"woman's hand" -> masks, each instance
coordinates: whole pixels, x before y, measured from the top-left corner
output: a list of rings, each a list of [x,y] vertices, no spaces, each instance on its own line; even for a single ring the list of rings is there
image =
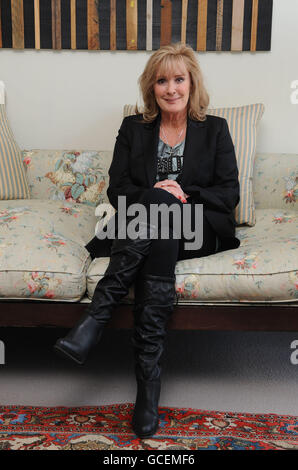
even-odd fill
[[[174,180],[166,179],[155,184],[154,187],[163,189],[171,193],[172,194],[184,203],[187,203],[186,198],[190,196],[186,194],[185,194],[182,189],[180,185]]]

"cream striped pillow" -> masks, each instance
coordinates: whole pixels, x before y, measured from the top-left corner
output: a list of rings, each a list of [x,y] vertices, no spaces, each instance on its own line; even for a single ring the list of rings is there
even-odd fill
[[[20,149],[14,138],[13,134],[10,127],[6,113],[5,102],[4,83],[0,81],[0,200],[17,199],[26,199],[30,198],[30,192],[26,177],[25,169],[22,162]]]
[[[256,147],[257,125],[263,114],[264,110],[264,104],[258,103],[239,107],[208,109],[207,114],[215,115],[226,119],[228,124],[232,140],[234,144],[239,173],[240,193],[240,201],[235,211],[235,217],[237,225],[246,224],[250,226],[255,225],[256,220],[252,181],[254,162],[256,151]],[[124,105],[124,117],[130,115],[135,114],[135,105]]]
[[[263,114],[264,110],[264,104],[258,103],[239,107],[229,108],[223,108],[209,109],[207,113],[213,115],[225,118],[228,124],[232,140],[234,144],[238,167],[240,188],[240,201],[235,211],[235,217],[237,225],[244,224],[251,226],[255,225],[256,220],[252,181],[254,164],[256,149],[257,125]]]

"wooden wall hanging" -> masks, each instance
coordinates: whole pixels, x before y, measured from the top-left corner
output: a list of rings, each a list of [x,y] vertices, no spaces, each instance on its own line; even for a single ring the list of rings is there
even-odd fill
[[[67,0],[0,0],[0,48],[34,49],[115,50],[156,50],[162,45],[172,42],[186,42],[199,51],[259,51],[270,50],[273,0]]]

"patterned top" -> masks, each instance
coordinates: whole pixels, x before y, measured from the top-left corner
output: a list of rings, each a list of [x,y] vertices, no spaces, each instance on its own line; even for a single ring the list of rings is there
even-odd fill
[[[185,143],[185,140],[173,147],[170,146],[159,139],[157,158],[157,174],[156,181],[160,181],[168,179],[176,180],[183,167],[183,155]]]
[[[158,160],[156,181],[160,181],[168,179],[176,180],[183,167],[183,155],[185,144],[185,140],[173,147],[170,146],[159,139],[157,159]],[[216,246],[215,251],[217,251],[219,243],[219,239],[216,235]]]

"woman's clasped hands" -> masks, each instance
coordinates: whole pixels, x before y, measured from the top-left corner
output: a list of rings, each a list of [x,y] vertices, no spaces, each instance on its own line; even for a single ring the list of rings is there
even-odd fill
[[[190,196],[186,194],[185,194],[180,185],[175,180],[165,179],[165,180],[157,182],[154,186],[154,188],[160,188],[165,190],[169,192],[182,201],[180,202],[186,203],[187,201],[186,199]]]

